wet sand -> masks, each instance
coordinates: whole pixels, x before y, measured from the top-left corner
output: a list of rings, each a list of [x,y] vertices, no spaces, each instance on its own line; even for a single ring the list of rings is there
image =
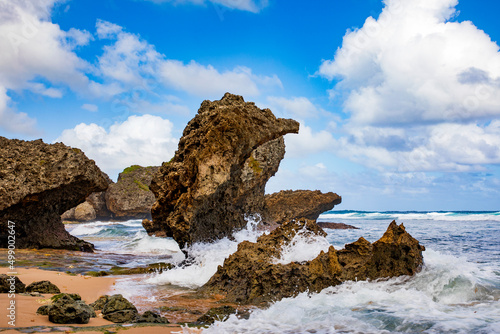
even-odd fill
[[[61,332],[65,332],[75,327],[79,328],[110,325],[115,326],[115,324],[100,317],[90,319],[89,323],[84,325],[59,325],[49,322],[48,317],[36,314],[36,310],[42,305],[49,303],[51,294],[43,294],[43,297],[38,297],[15,295],[16,305],[15,313],[16,320],[14,329],[7,323],[11,320],[7,317],[7,308],[11,300],[7,294],[0,294],[0,314],[4,313],[0,318],[0,330],[5,329],[9,329],[1,333],[20,333],[16,328],[21,328],[42,326],[40,333],[48,332],[46,327],[51,327],[53,333],[59,327]],[[48,280],[58,286],[62,293],[78,293],[86,303],[93,303],[100,295],[107,294],[111,291],[116,278],[110,277],[93,277],[78,275],[69,275],[65,273],[38,269],[16,268],[17,275],[23,283],[27,285],[35,281]],[[142,333],[150,334],[159,333],[199,333],[199,330],[183,330],[179,325],[171,325],[167,326],[156,326],[144,327],[120,328],[120,331],[126,330],[129,334]],[[102,328],[89,328],[89,331],[79,332],[77,333],[93,333],[102,332]],[[6,274],[11,271],[7,268],[0,268],[0,274]],[[36,331],[30,333],[38,333],[40,332]]]

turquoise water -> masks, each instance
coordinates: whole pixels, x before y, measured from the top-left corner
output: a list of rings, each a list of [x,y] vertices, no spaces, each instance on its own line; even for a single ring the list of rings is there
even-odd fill
[[[301,294],[294,298],[285,299],[264,310],[255,310],[247,321],[232,317],[226,322],[218,322],[204,332],[211,333],[403,333],[500,333],[500,212],[387,212],[329,211],[320,216],[319,221],[339,222],[357,226],[358,230],[325,230],[328,234],[325,240],[315,240],[311,242],[296,242],[286,253],[303,258],[312,258],[323,248],[331,244],[338,249],[362,236],[373,242],[380,238],[392,220],[403,223],[409,233],[420,241],[426,248],[424,255],[425,266],[420,273],[412,277],[401,277],[388,280],[367,282],[348,282],[315,294]],[[174,259],[180,263],[182,255],[173,240],[148,237],[142,229],[139,221],[129,221],[127,226],[110,226],[103,222],[101,226],[86,224],[73,227],[72,233],[93,242],[102,250],[103,254],[117,252],[129,254],[131,259],[148,262],[147,253],[156,260],[163,257]],[[144,291],[167,285],[194,288],[205,283],[226,257],[236,250],[237,243],[246,240],[254,241],[259,234],[250,222],[248,228],[238,233],[234,240],[225,239],[215,243],[194,245],[192,251],[198,260],[187,268],[181,266],[165,273],[152,275],[142,282],[139,291]],[[124,283],[121,289],[125,292],[133,290]]]

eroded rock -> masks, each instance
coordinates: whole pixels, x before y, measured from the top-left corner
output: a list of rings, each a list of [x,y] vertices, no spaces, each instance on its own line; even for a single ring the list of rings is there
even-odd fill
[[[138,312],[135,306],[129,301],[120,294],[109,296],[102,309],[103,318],[112,322],[117,323],[132,322],[136,322],[138,316]]]
[[[336,205],[341,204],[341,197],[333,192],[323,193],[318,190],[314,191],[306,190],[298,190],[294,191],[290,190],[285,190],[277,193],[265,195],[265,200],[266,206],[268,213],[268,218],[270,222],[280,224],[295,219],[304,218],[312,220],[316,220],[320,214],[331,209]]]
[[[5,274],[0,274],[0,293],[24,293],[26,289],[26,287],[24,283],[16,276],[9,276]]]
[[[373,244],[362,238],[354,243],[347,245],[344,250],[336,251],[332,245],[327,252],[321,252],[315,259],[302,263],[293,262],[286,264],[277,263],[274,259],[279,258],[284,245],[289,244],[297,233],[306,231],[312,236],[325,236],[325,232],[313,221],[302,219],[284,224],[269,234],[259,237],[256,243],[244,242],[238,245],[238,250],[224,261],[224,265],[219,267],[215,275],[202,287],[200,291],[224,294],[227,301],[245,304],[264,304],[287,297],[292,297],[302,292],[318,292],[327,287],[337,285],[348,280],[374,279],[404,275],[412,275],[419,271],[423,263],[422,251],[426,249],[415,239],[408,234],[402,224],[398,226],[394,220],[381,238]]]
[[[76,250],[92,251],[93,246],[69,234],[65,229],[60,216],[66,211],[85,201],[85,198],[93,192],[102,191],[107,188],[107,183],[94,161],[87,158],[80,149],[68,147],[61,143],[51,144],[45,144],[42,140],[26,141],[0,137],[0,247],[6,248],[8,244],[8,220],[15,223],[16,248],[58,248]]]
[[[153,179],[150,187],[157,199],[152,208],[152,221],[144,220],[143,225],[150,235],[173,237],[182,247],[197,241],[209,241],[228,236],[236,229],[246,226],[245,214],[264,214],[264,189],[267,181],[277,170],[284,153],[283,135],[298,132],[299,123],[288,119],[277,119],[269,109],[260,109],[253,103],[244,101],[242,97],[226,93],[220,101],[204,101],[195,117],[189,122],[184,131],[175,155],[170,162],[164,163]]]
[[[39,308],[40,314],[47,313],[51,322],[61,324],[87,324],[92,316],[95,312],[91,307],[80,300],[74,300],[69,294],[62,294],[54,303],[43,309]]]
[[[105,194],[106,203],[107,207],[112,214],[112,218],[118,220],[151,218],[151,208],[155,200],[154,194],[150,191],[149,187],[154,174],[159,170],[159,167],[143,167],[134,165],[127,168],[120,174],[116,183],[110,185]]]
[[[60,289],[54,284],[49,281],[45,280],[41,281],[39,281],[33,282],[27,286],[25,291],[28,293],[37,292],[39,293],[58,294],[60,293]]]

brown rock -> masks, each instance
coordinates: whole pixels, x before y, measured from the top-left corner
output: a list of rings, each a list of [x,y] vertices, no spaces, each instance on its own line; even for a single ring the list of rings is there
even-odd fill
[[[94,161],[87,158],[80,149],[68,147],[61,143],[51,144],[45,144],[42,140],[30,141],[25,141],[0,137],[0,247],[7,247],[8,235],[8,228],[7,224],[9,220],[15,222],[16,248],[59,248],[91,251],[94,246],[70,235],[65,229],[61,221],[61,214],[83,202],[90,193],[97,191],[104,191],[107,187],[107,183]]]
[[[253,103],[246,103],[241,96],[226,93],[220,101],[203,101],[197,115],[186,126],[175,155],[170,162],[164,163],[151,182],[151,188],[157,199],[152,208],[152,221],[145,220],[143,224],[149,234],[160,236],[171,236],[182,246],[198,241],[208,241],[231,235],[234,230],[244,227],[247,223],[244,216],[248,214],[264,213],[264,188],[267,181],[277,170],[280,161],[284,153],[284,144],[282,136],[288,133],[297,133],[299,124],[293,120],[277,119],[269,109],[260,109]]]
[[[337,251],[331,245],[327,253],[322,252],[313,260],[303,263],[294,262],[286,264],[273,263],[273,258],[278,258],[283,245],[290,243],[299,230],[306,230],[312,235],[326,235],[314,221],[302,219],[286,223],[267,235],[261,236],[256,243],[244,242],[239,245],[237,251],[224,261],[224,265],[219,267],[216,273],[200,290],[204,292],[224,294],[227,301],[248,304],[256,304],[267,303],[287,297],[291,297],[305,291],[318,292],[327,287],[337,285],[348,280],[374,279],[404,275],[412,275],[421,269],[423,262],[421,251],[426,249],[406,232],[403,225],[399,226],[393,221],[381,239],[372,244],[362,238],[356,242],[345,246],[345,250]]]
[[[88,202],[86,201],[77,206],[75,209],[74,214],[75,220],[80,221],[91,221],[95,219],[96,217],[96,213],[93,206]]]
[[[323,228],[334,229],[360,229],[356,227],[351,225],[342,223],[326,222],[317,222],[318,225]]]
[[[324,194],[318,190],[314,191],[306,190],[300,190],[294,191],[290,190],[287,190],[265,196],[265,201],[269,216],[268,216],[271,223],[281,224],[292,219],[303,218],[314,220],[318,218],[320,214],[331,209],[336,205],[341,204],[341,197],[335,193],[329,192]]]
[[[149,186],[154,174],[158,172],[159,167],[143,167],[136,165],[127,168],[120,174],[116,183],[110,185],[105,195],[106,203],[108,208],[112,213],[114,219],[142,219],[151,217],[151,208],[155,200],[154,194],[150,191]]]

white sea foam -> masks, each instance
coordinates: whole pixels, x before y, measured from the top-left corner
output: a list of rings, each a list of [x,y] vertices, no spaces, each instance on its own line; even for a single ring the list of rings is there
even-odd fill
[[[97,222],[77,224],[66,224],[65,227],[68,232],[75,236],[88,236],[97,234],[102,231],[111,226],[118,223],[102,222]]]
[[[190,265],[177,267],[162,273],[154,275],[145,282],[152,284],[171,284],[183,287],[194,288],[201,286],[207,282],[215,273],[219,265],[222,265],[226,258],[237,250],[237,245],[243,241],[249,241],[254,242],[263,232],[257,230],[257,222],[253,220],[249,219],[246,229],[241,230],[235,233],[232,240],[225,238],[212,243],[195,243],[187,250],[193,261]]]
[[[497,297],[492,296],[493,287],[479,285],[484,276],[495,275],[494,273],[486,273],[473,263],[468,263],[463,259],[445,255],[428,250],[425,254],[426,268],[414,277],[400,277],[388,280],[373,281],[347,282],[339,286],[328,288],[319,293],[310,295],[303,293],[294,298],[283,299],[264,310],[255,310],[251,315],[249,320],[241,320],[232,315],[226,322],[217,322],[203,333],[214,333],[320,333],[413,333],[417,332],[434,333],[452,332],[457,333],[494,333],[500,326],[500,303]]]
[[[328,251],[330,244],[326,238],[321,236],[313,235],[304,228],[299,230],[290,243],[283,246],[280,258],[273,259],[273,263],[288,264],[294,262],[304,262],[312,260],[318,256],[321,251]]]

